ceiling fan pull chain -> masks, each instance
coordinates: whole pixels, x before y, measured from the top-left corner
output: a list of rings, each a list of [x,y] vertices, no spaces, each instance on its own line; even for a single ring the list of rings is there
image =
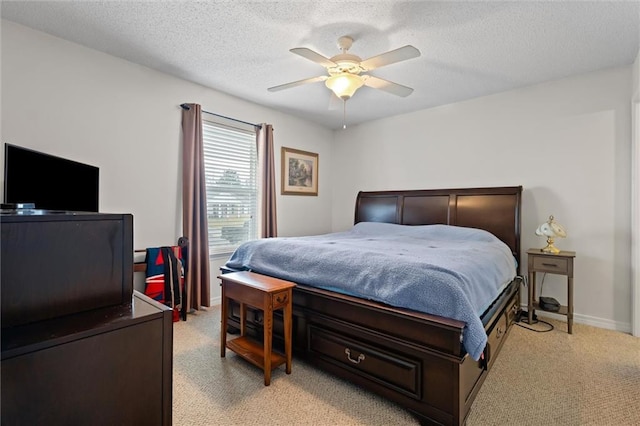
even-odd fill
[[[343,129],[346,129],[346,100],[343,99]]]

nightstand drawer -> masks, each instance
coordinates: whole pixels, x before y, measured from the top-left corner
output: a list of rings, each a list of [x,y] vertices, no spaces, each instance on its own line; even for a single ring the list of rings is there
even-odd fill
[[[569,269],[568,266],[569,264],[568,259],[540,255],[533,258],[533,268],[535,271],[562,274],[568,274]]]

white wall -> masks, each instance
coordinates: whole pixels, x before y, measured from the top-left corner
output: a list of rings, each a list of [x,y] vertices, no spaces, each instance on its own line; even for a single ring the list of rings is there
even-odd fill
[[[637,97],[638,93],[640,93],[640,49],[639,52],[634,63],[632,67],[633,71],[632,83],[633,85],[632,94],[634,94],[634,101]]]
[[[632,206],[631,210],[632,218],[632,248],[631,252],[632,256],[631,264],[632,270],[632,332],[634,336],[640,337],[640,108],[640,50],[633,65],[633,89],[631,93],[632,97],[632,157],[632,191],[631,198]]]
[[[630,246],[630,185],[631,121],[630,100],[632,72],[629,67],[583,75],[459,103],[375,121],[337,132],[333,150],[333,230],[342,230],[352,225],[354,200],[358,190],[415,189],[520,185],[524,186],[522,219],[523,249],[544,246],[544,241],[533,232],[551,214],[567,229],[568,238],[556,241],[558,248],[577,251],[575,266],[575,303],[576,321],[630,332],[631,323]],[[566,281],[563,276],[547,275],[543,293],[566,304]],[[526,256],[522,260],[526,273]]]
[[[280,146],[286,146],[318,153],[320,161],[319,197],[278,196],[278,229],[282,236],[323,233],[331,230],[331,195],[330,180],[332,131],[312,123],[193,84],[73,43],[3,20],[2,25],[2,142],[14,144],[91,164],[100,167],[100,211],[105,212],[132,213],[134,217],[134,247],[141,248],[174,243],[182,233],[181,210],[181,103],[200,103],[205,110],[254,123],[266,122],[273,125],[278,175],[280,168]],[[212,298],[219,298],[218,269],[225,259],[215,259],[212,263]]]
[[[510,185],[523,185],[523,249],[544,245],[532,232],[551,213],[568,229],[569,237],[556,243],[563,249],[576,251],[576,321],[629,332],[631,320],[630,200],[631,166],[631,94],[640,80],[630,67],[604,71],[368,123],[335,133],[322,127],[117,58],[2,20],[2,141],[97,165],[101,171],[101,211],[134,214],[134,247],[163,245],[176,240],[181,233],[180,154],[180,103],[198,102],[207,110],[251,122],[268,122],[274,125],[276,147],[286,146],[320,153],[319,197],[278,196],[279,235],[317,234],[350,227],[357,190],[369,190]],[[545,294],[566,302],[564,278],[548,275],[544,287]],[[219,297],[216,275],[225,258],[212,261],[212,297]],[[275,166],[280,170],[279,155]]]

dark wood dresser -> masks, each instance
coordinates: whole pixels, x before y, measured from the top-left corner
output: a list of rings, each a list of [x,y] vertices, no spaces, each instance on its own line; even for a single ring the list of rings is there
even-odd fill
[[[1,425],[63,424],[90,425],[172,425],[172,350],[173,328],[171,309],[132,289],[133,276],[132,215],[35,211],[4,211],[0,214],[1,242],[2,329],[1,334]]]

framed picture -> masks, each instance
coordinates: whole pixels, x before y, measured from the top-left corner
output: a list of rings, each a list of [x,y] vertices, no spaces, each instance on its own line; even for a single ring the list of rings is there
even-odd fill
[[[282,147],[281,153],[282,153],[281,193],[284,195],[307,195],[318,196],[318,154],[290,148]]]

